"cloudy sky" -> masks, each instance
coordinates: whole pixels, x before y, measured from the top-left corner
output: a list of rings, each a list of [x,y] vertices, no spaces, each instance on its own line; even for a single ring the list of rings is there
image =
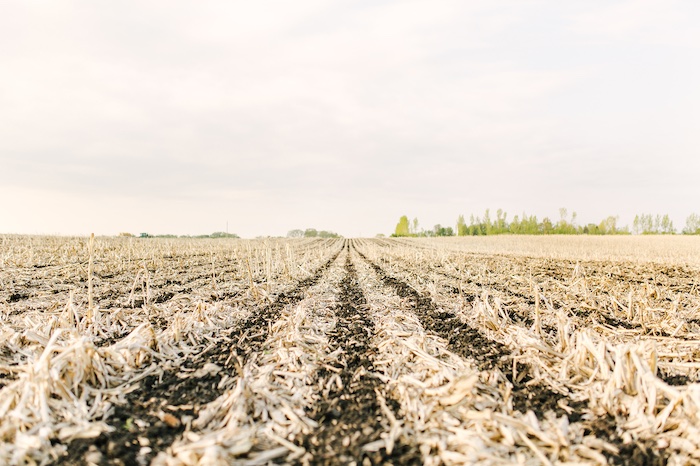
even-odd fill
[[[22,1],[0,3],[0,233],[113,234],[121,231],[190,234],[228,230],[244,236],[283,235],[292,228],[329,229],[351,237],[391,232],[401,214],[419,218],[422,227],[454,223],[459,214],[481,213],[486,208],[557,218],[559,206],[578,212],[580,224],[617,214],[628,225],[636,213],[669,213],[681,229],[688,214],[700,210],[700,2],[664,0],[506,1],[429,0],[161,1]]]

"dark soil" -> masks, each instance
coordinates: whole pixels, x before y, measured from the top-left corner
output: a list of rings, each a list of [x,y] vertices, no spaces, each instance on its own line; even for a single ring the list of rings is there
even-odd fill
[[[619,449],[619,454],[604,452],[609,464],[619,466],[665,466],[668,461],[668,455],[665,451],[657,449],[653,441],[640,441],[629,443],[623,443],[620,434],[617,430],[617,421],[611,416],[604,416],[597,419],[589,424],[585,430],[585,434],[589,434],[593,433],[596,437],[601,438],[614,445]]]
[[[383,283],[392,288],[398,295],[411,301],[418,318],[425,329],[447,340],[449,349],[456,354],[475,361],[479,370],[488,370],[499,369],[512,385],[513,408],[521,412],[532,410],[541,420],[547,411],[554,411],[557,416],[567,415],[570,421],[574,422],[580,419],[580,411],[586,404],[582,402],[573,402],[563,395],[539,384],[525,385],[533,379],[528,373],[528,367],[516,362],[517,379],[513,379],[513,361],[510,349],[501,343],[491,340],[475,329],[464,323],[454,314],[440,311],[429,297],[423,296],[406,283],[394,277],[387,275],[385,271],[360,254],[376,272]],[[566,402],[575,411],[570,414],[559,405]]]
[[[362,452],[362,445],[381,439],[381,433],[388,430],[388,423],[383,414],[375,393],[382,383],[370,374],[374,369],[372,361],[377,354],[371,343],[374,326],[367,313],[368,307],[365,297],[358,285],[356,273],[348,254],[345,265],[346,275],[340,285],[340,305],[335,311],[338,320],[336,328],[330,335],[331,350],[344,349],[343,357],[337,367],[342,383],[342,390],[333,383],[333,388],[318,404],[311,415],[320,424],[317,431],[302,439],[302,444],[312,456],[311,464],[325,465],[350,464],[365,465],[387,464],[418,465],[423,463],[417,446],[398,442],[390,454],[384,449],[374,452]],[[319,372],[319,384],[323,386],[334,374],[332,370],[324,369]],[[394,400],[387,400],[387,405],[395,414],[400,408]]]
[[[527,366],[518,363],[518,377],[515,381],[512,376],[512,360],[508,348],[497,342],[488,339],[476,330],[461,322],[452,314],[439,311],[429,297],[423,296],[406,283],[394,277],[388,276],[380,267],[373,263],[358,251],[361,257],[371,265],[384,283],[395,290],[398,295],[411,301],[421,322],[426,330],[433,332],[446,339],[450,350],[462,356],[475,360],[480,370],[500,369],[512,385],[513,408],[521,412],[532,410],[540,420],[547,411],[554,411],[557,416],[567,415],[570,422],[583,422],[588,424],[588,432],[618,447],[620,451],[619,456],[604,452],[609,464],[626,466],[639,465],[660,466],[666,464],[668,456],[665,452],[652,449],[652,443],[637,442],[625,444],[616,429],[617,421],[609,415],[598,418],[592,422],[585,420],[583,415],[587,404],[582,401],[575,402],[541,384],[525,385],[531,378],[527,373]],[[573,411],[570,415],[559,404],[566,403]]]
[[[12,303],[27,299],[31,296],[26,292],[14,292],[9,294],[7,298],[7,302]]]
[[[626,320],[623,320],[606,314],[600,313],[599,315],[604,322],[608,325],[612,327],[621,327],[627,329],[634,329],[641,328],[641,325],[632,323]]]
[[[127,405],[115,407],[114,411],[105,421],[116,430],[110,433],[101,434],[97,439],[72,441],[68,446],[67,454],[58,460],[55,464],[87,464],[86,455],[90,455],[91,460],[101,455],[99,465],[128,465],[149,464],[159,451],[167,449],[184,430],[183,416],[196,416],[202,406],[216,399],[224,392],[218,385],[224,374],[235,375],[237,364],[244,364],[249,354],[258,351],[266,339],[270,323],[277,319],[282,309],[303,299],[307,290],[318,282],[340,253],[332,257],[310,277],[299,282],[291,290],[279,294],[274,302],[259,312],[255,312],[227,335],[234,344],[215,347],[186,361],[183,367],[194,371],[211,362],[222,368],[219,373],[206,375],[200,378],[180,378],[177,371],[165,371],[161,377],[151,376],[142,379],[139,389],[127,395]],[[149,451],[142,450],[143,439],[147,440]],[[175,407],[174,412],[166,407]]]
[[[674,386],[684,386],[693,383],[698,383],[699,379],[680,374],[676,374],[672,375],[662,371],[657,375],[668,384]]]

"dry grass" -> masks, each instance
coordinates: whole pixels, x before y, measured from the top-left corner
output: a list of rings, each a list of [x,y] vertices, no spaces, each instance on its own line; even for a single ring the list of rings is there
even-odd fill
[[[406,238],[399,240],[408,245],[419,245],[448,250],[489,255],[498,254],[526,256],[545,258],[577,260],[583,261],[652,262],[675,265],[684,265],[700,267],[700,237],[677,235],[609,236],[559,235],[534,236],[520,235],[498,235],[492,236],[439,238]]]

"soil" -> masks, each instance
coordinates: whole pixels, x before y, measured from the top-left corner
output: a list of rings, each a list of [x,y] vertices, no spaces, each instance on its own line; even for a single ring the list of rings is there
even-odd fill
[[[223,371],[198,378],[180,378],[176,371],[166,371],[160,376],[150,376],[143,379],[140,388],[127,396],[127,405],[117,406],[112,414],[107,416],[106,423],[115,428],[113,432],[101,434],[97,439],[75,440],[68,445],[67,454],[58,460],[55,464],[88,464],[88,454],[90,462],[105,465],[149,464],[159,451],[165,450],[181,435],[185,428],[183,420],[184,416],[196,417],[200,407],[214,400],[224,392],[218,385],[224,374],[235,375],[237,365],[242,365],[250,354],[257,351],[266,338],[270,323],[274,321],[284,307],[301,301],[308,289],[318,283],[328,268],[338,258],[338,252],[315,272],[312,276],[297,283],[291,290],[281,293],[274,302],[259,312],[255,312],[227,335],[234,343],[229,346],[219,346],[206,353],[200,353],[185,362],[184,367],[195,371],[208,363],[213,363],[221,367]],[[168,406],[176,408],[168,411]]]
[[[425,329],[447,340],[449,349],[459,355],[474,361],[479,370],[488,370],[499,369],[512,385],[513,409],[523,412],[531,410],[541,419],[547,411],[554,411],[557,416],[567,415],[572,422],[580,419],[579,410],[586,405],[582,402],[573,402],[563,395],[539,384],[527,384],[533,379],[527,372],[527,366],[516,362],[518,378],[513,380],[513,360],[510,349],[504,345],[488,338],[462,321],[454,314],[440,311],[429,297],[423,296],[406,283],[395,277],[389,275],[377,265],[360,253],[361,257],[374,269],[383,283],[394,290],[400,296],[410,300],[416,313]],[[570,415],[560,404],[567,403],[575,412]]]
[[[319,423],[318,431],[304,438],[302,444],[312,456],[311,464],[328,465],[344,464],[349,465],[388,464],[414,465],[424,464],[417,446],[398,442],[390,454],[385,448],[371,452],[361,450],[364,445],[381,439],[381,433],[387,431],[389,427],[376,395],[382,383],[370,374],[374,369],[372,361],[377,354],[371,343],[374,333],[374,325],[368,315],[367,300],[359,287],[355,268],[351,262],[348,248],[345,265],[346,274],[340,285],[339,307],[334,311],[338,320],[335,329],[330,335],[330,352],[343,349],[342,358],[337,366],[343,388],[338,388],[336,384],[314,409],[311,417]],[[336,372],[323,368],[318,375],[322,386]],[[387,400],[388,408],[397,414],[398,404],[393,400]]]
[[[658,466],[667,464],[671,452],[659,448],[654,440],[624,442],[623,419],[608,415],[594,416],[588,400],[576,401],[543,382],[533,381],[533,368],[515,358],[514,349],[494,339],[499,336],[462,321],[457,314],[445,311],[426,293],[418,291],[425,281],[407,259],[394,259],[391,250],[399,244],[429,252],[435,248],[387,240],[344,240],[342,250],[329,254],[328,260],[307,278],[282,291],[283,285],[273,275],[256,279],[256,285],[264,284],[273,301],[255,306],[250,316],[212,335],[228,342],[187,357],[180,367],[143,378],[122,404],[112,406],[101,419],[114,429],[94,439],[75,440],[66,445],[68,451],[54,464],[147,465],[160,451],[166,451],[207,404],[223,394],[226,388],[218,386],[224,376],[236,378],[242,366],[264,347],[271,326],[287,306],[297,304],[309,296],[309,289],[328,277],[327,270],[335,263],[344,267],[336,306],[326,310],[335,316],[336,326],[328,335],[329,353],[338,355],[338,362],[317,371],[312,382],[321,397],[308,415],[319,424],[312,434],[286,439],[307,450],[299,463],[317,465],[424,464],[424,459],[415,440],[401,435],[390,453],[384,448],[366,452],[362,447],[382,439],[392,425],[387,410],[402,422],[400,404],[390,397],[380,397],[387,389],[375,374],[374,362],[379,356],[373,343],[376,330],[358,275],[359,263],[366,262],[377,275],[385,292],[397,294],[417,317],[426,331],[445,340],[450,351],[472,363],[478,370],[491,372],[501,389],[510,387],[512,410],[523,414],[532,411],[539,420],[565,416],[585,432],[618,447],[618,455],[603,451],[609,465],[641,465]],[[548,308],[566,312],[576,327],[599,323],[633,334],[642,327],[610,302],[634,286],[657,291],[638,297],[651,305],[673,301],[681,314],[693,308],[692,294],[698,292],[692,269],[656,266],[648,270],[634,264],[582,263],[588,288],[576,288],[571,277],[580,265],[572,261],[474,254],[470,263],[452,267],[448,261],[421,264],[420,271],[427,270],[442,296],[474,303],[485,289],[503,304],[516,325],[532,327],[534,298],[527,281],[533,277],[546,295]],[[231,258],[217,268],[218,279],[212,276],[212,255],[203,253],[161,258],[177,265],[171,274],[146,268],[146,259],[134,259],[130,271],[147,269],[150,282],[134,283],[135,276],[101,269],[94,273],[95,301],[104,309],[144,307],[144,318],[157,328],[166,329],[171,323],[164,315],[148,314],[149,307],[194,296],[206,302],[237,302],[251,304],[245,272],[241,273],[240,260]],[[38,274],[27,279],[12,278],[5,290],[0,290],[0,303],[6,303],[8,317],[33,309],[51,292],[52,300],[65,302],[71,289],[80,290],[77,300],[83,299],[87,285],[84,263],[61,265],[43,263],[26,268],[25,275]],[[670,385],[682,386],[697,382],[695,374],[665,373],[662,369],[658,376]],[[122,330],[94,342],[99,346],[109,345],[129,334],[129,323]],[[180,377],[203,367],[212,362],[222,370],[199,377]],[[377,247],[391,259],[370,260],[362,251],[366,247]],[[554,338],[557,329],[543,322],[544,338]],[[0,388],[15,378],[13,371],[0,374]],[[689,326],[698,327],[700,320],[686,314]],[[605,290],[606,280],[613,284],[614,291]],[[511,414],[510,407],[501,402],[503,412]]]
[[[655,447],[654,443],[650,441],[640,441],[629,443],[623,443],[617,428],[618,424],[614,418],[610,416],[604,416],[588,424],[585,430],[586,435],[592,433],[597,437],[604,439],[615,446],[619,449],[619,454],[608,453],[604,453],[608,460],[608,464],[619,466],[665,466],[668,462],[668,456],[666,452]]]
[[[449,349],[457,354],[475,361],[480,370],[500,369],[512,386],[513,409],[522,412],[532,410],[539,419],[543,419],[545,412],[552,411],[558,416],[566,415],[570,422],[583,422],[588,432],[618,447],[621,452],[617,455],[607,452],[603,452],[611,465],[642,465],[657,466],[666,464],[668,456],[666,452],[653,449],[651,442],[624,443],[616,428],[618,424],[612,416],[608,415],[598,418],[592,422],[588,420],[591,416],[586,413],[587,401],[571,401],[568,397],[540,384],[527,384],[533,379],[527,372],[527,366],[517,362],[519,378],[515,381],[512,376],[513,360],[507,347],[486,337],[477,330],[460,321],[454,314],[440,311],[430,298],[422,295],[407,283],[388,274],[380,267],[358,251],[359,255],[374,269],[380,279],[386,286],[391,288],[400,296],[409,300],[414,307],[416,313],[425,329],[434,333],[447,340]],[[560,406],[566,404],[571,413]]]

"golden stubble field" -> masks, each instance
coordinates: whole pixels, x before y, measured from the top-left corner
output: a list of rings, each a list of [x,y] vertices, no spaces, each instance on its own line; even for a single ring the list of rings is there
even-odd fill
[[[0,245],[0,464],[432,464],[700,464],[700,289],[700,241],[691,237],[500,237],[427,239],[281,240],[79,238],[1,236]]]

